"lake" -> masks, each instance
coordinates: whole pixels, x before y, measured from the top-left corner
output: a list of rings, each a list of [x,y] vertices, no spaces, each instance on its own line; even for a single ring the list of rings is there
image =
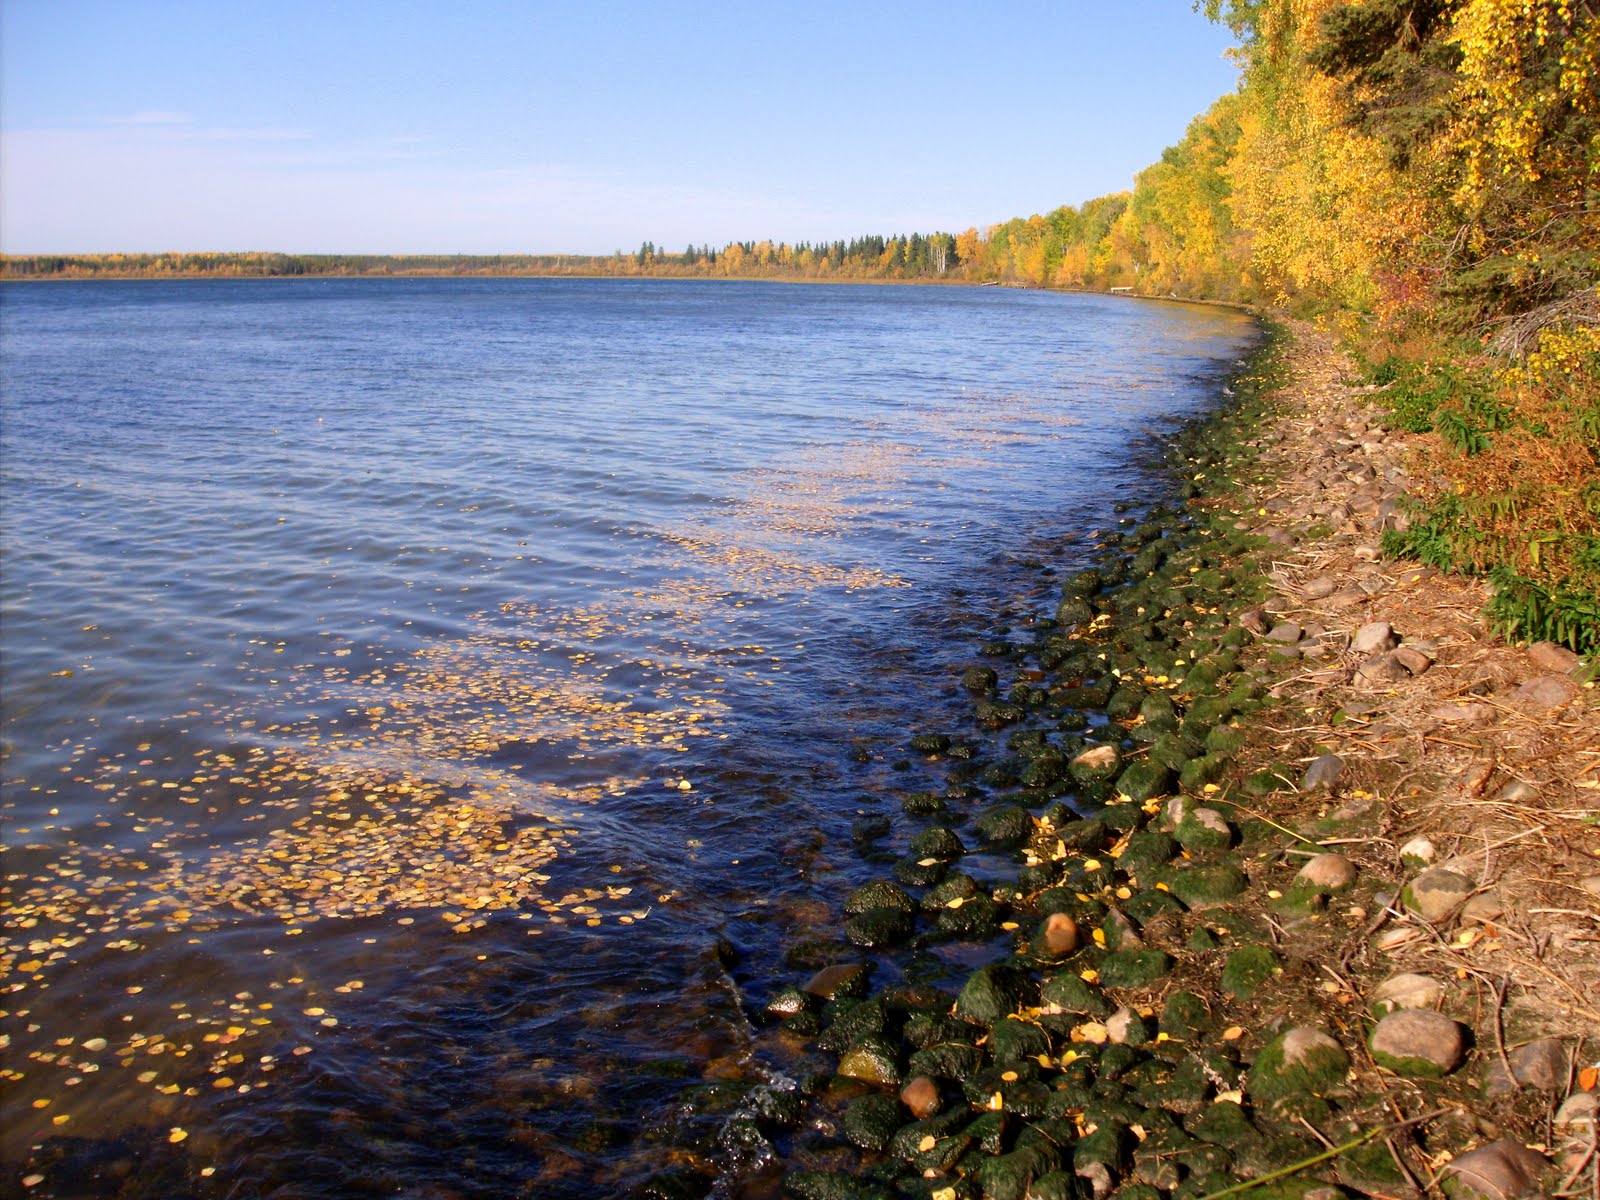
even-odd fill
[[[671,1169],[735,1195],[774,1167],[774,1150],[722,1135],[755,1089],[787,1087],[786,1064],[751,1017],[777,988],[805,977],[794,945],[836,937],[840,903],[870,873],[850,835],[863,815],[897,816],[902,794],[941,786],[943,763],[906,749],[915,733],[971,726],[959,679],[983,643],[1054,609],[1058,574],[1085,563],[1114,509],[1161,498],[1151,461],[1162,433],[1213,404],[1257,328],[1230,309],[1003,289],[602,280],[312,280],[12,284],[0,289],[0,451],[3,455],[4,927],[0,950],[6,1110],[0,1157],[31,1195],[541,1197],[620,1195]]]

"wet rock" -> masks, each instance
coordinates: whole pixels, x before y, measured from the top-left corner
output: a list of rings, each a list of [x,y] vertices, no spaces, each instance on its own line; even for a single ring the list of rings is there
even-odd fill
[[[995,1024],[991,1030],[990,1049],[994,1062],[1000,1066],[1036,1059],[1042,1054],[1049,1054],[1051,1047],[1049,1035],[1038,1025],[1009,1015]]]
[[[1462,905],[1475,888],[1473,882],[1460,874],[1442,867],[1432,867],[1417,875],[1402,893],[1402,901],[1406,908],[1430,923],[1442,921]]]
[[[804,1200],[895,1200],[895,1192],[889,1187],[839,1172],[791,1171],[783,1176],[783,1189]]]
[[[899,1101],[891,1097],[878,1094],[869,1094],[852,1100],[845,1110],[842,1123],[843,1131],[848,1140],[862,1149],[877,1151],[887,1146],[901,1121]]]
[[[1345,767],[1345,762],[1340,756],[1333,754],[1324,754],[1313,760],[1304,774],[1301,786],[1306,791],[1325,789],[1331,790]]]
[[[853,1044],[841,1057],[838,1075],[884,1086],[898,1086],[900,1078],[895,1047],[884,1037],[868,1036]]]
[[[1369,999],[1369,1010],[1378,1018],[1398,1010],[1430,1010],[1436,1008],[1443,998],[1443,987],[1439,982],[1425,975],[1407,972],[1394,975],[1385,980],[1374,989]]]
[[[1276,974],[1279,965],[1277,956],[1265,946],[1253,945],[1239,948],[1229,955],[1220,977],[1220,986],[1224,993],[1247,1000],[1253,997],[1261,987]]]
[[[965,672],[961,678],[961,685],[970,692],[981,693],[994,689],[998,683],[998,675],[996,671],[987,667],[974,667]]]
[[[969,1077],[981,1068],[983,1060],[982,1052],[977,1047],[965,1042],[952,1041],[935,1043],[913,1052],[908,1061],[908,1071],[918,1075],[960,1081]]]
[[[771,998],[765,1007],[765,1011],[770,1015],[776,1017],[788,1017],[806,1011],[810,1002],[804,992],[797,988],[789,987],[783,989]]]
[[[1357,873],[1354,864],[1345,856],[1334,853],[1325,853],[1316,856],[1307,861],[1295,877],[1295,886],[1327,892],[1340,892],[1354,885]]]
[[[1027,809],[1017,805],[1001,805],[990,809],[981,814],[974,823],[975,830],[984,842],[992,844],[1004,844],[1020,842],[1030,836],[1033,830],[1032,818]]]
[[[1063,913],[1054,913],[1045,921],[1037,941],[1048,956],[1057,959],[1064,958],[1076,951],[1082,943],[1078,924],[1070,915]]]
[[[826,1000],[858,997],[865,994],[869,970],[864,964],[838,964],[818,970],[803,986],[803,991]]]
[[[914,929],[914,921],[911,912],[897,908],[874,908],[845,917],[844,931],[848,940],[853,944],[865,948],[879,948],[893,945],[910,937]]]
[[[1369,1043],[1374,1062],[1402,1076],[1434,1078],[1447,1074],[1461,1065],[1466,1053],[1466,1031],[1458,1022],[1431,1010],[1403,1009],[1390,1013],[1379,1020],[1372,1033]]]
[[[958,835],[951,829],[945,826],[933,826],[912,837],[909,848],[912,856],[919,859],[930,858],[944,862],[950,862],[963,856],[966,852],[965,847]]]
[[[947,864],[931,857],[918,857],[913,855],[899,860],[893,865],[892,872],[895,879],[902,884],[913,887],[927,887],[938,883],[944,876],[947,870]]]
[[[1579,656],[1565,647],[1551,641],[1542,641],[1530,645],[1527,650],[1527,656],[1536,669],[1547,674],[1568,674],[1580,664],[1581,660]]]
[[[902,1088],[899,1094],[900,1102],[919,1120],[929,1117],[939,1110],[941,1098],[938,1086],[933,1079],[925,1075],[917,1075],[908,1081]]]
[[[1536,1195],[1539,1191],[1539,1180],[1547,1164],[1540,1154],[1513,1141],[1503,1139],[1480,1147],[1457,1158],[1444,1168],[1441,1181],[1446,1193],[1456,1200],[1511,1200]]]
[[[1389,622],[1377,621],[1361,626],[1352,637],[1350,644],[1350,652],[1363,657],[1368,657],[1394,649],[1399,643]]]
[[[1573,679],[1557,675],[1544,675],[1528,680],[1516,689],[1512,696],[1512,702],[1524,711],[1532,713],[1554,711],[1570,703],[1579,693],[1580,687]]]
[[[909,914],[914,908],[913,902],[906,892],[892,883],[881,880],[875,880],[860,887],[845,901],[844,911],[848,914],[856,914],[879,908],[895,909]]]
[[[1257,1101],[1267,1101],[1298,1093],[1318,1093],[1334,1088],[1342,1083],[1350,1064],[1349,1056],[1340,1045],[1326,1033],[1309,1026],[1297,1026],[1276,1037],[1258,1053],[1247,1078],[1247,1090]]]
[[[1208,807],[1195,807],[1188,811],[1177,824],[1174,834],[1176,840],[1186,851],[1202,853],[1224,849],[1231,845],[1233,838],[1233,830],[1219,811]]]

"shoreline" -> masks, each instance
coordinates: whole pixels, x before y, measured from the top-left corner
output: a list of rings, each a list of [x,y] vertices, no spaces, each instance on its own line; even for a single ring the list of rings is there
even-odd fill
[[[846,900],[841,951],[766,999],[768,1051],[800,1079],[800,1094],[750,1119],[749,1135],[784,1142],[782,1191],[797,1197],[1211,1198],[1243,1186],[1278,1197],[1427,1194],[1440,1182],[1471,1199],[1596,1186],[1594,1061],[1600,1054],[1600,836],[1586,791],[1600,786],[1600,728],[1591,669],[1557,647],[1507,648],[1484,629],[1482,583],[1382,559],[1381,532],[1405,525],[1406,435],[1393,432],[1328,336],[1300,325],[1275,334],[1235,381],[1232,401],[1175,436],[1169,464],[1176,496],[1104,537],[1101,563],[1068,577],[1057,613],[982,656],[964,678],[987,748],[963,730],[919,733],[911,749],[951,762],[947,793],[905,797],[908,854]],[[947,987],[911,982],[872,986],[873,967],[954,943],[990,947]],[[1010,857],[1008,870],[961,870],[968,853]],[[1003,770],[984,756],[998,741],[1014,755]]]

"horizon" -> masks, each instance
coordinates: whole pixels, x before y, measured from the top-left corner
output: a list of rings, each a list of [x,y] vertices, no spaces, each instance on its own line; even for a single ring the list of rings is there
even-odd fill
[[[268,10],[220,10],[189,0],[125,7],[101,0],[21,1],[0,8],[0,251],[10,256],[169,253],[606,256],[651,242],[666,253],[746,241],[829,242],[870,234],[957,233],[1127,189],[1205,106],[1238,83],[1229,34],[1178,0],[1104,9],[1019,2],[976,20],[948,0],[929,7],[830,4],[803,13],[743,10],[725,1],[664,7],[615,2],[578,11],[486,0],[444,20],[425,3],[287,3]],[[241,54],[266,69],[239,70]]]

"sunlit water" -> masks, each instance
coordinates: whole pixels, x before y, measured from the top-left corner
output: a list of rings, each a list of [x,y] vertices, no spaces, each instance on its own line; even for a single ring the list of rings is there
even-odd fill
[[[716,1165],[728,1190],[760,1166],[718,1149],[716,1125],[754,1083],[776,1077],[744,1014],[794,974],[780,956],[796,938],[827,936],[843,895],[869,870],[848,849],[850,820],[928,782],[907,738],[967,720],[954,680],[986,636],[1050,607],[1053,569],[1076,565],[1116,501],[1153,496],[1138,445],[1209,402],[1254,328],[1231,311],[1004,290],[588,281],[324,280],[6,286],[3,317],[4,687],[4,1187],[35,1195],[578,1196],[620,1194],[669,1162]]]

